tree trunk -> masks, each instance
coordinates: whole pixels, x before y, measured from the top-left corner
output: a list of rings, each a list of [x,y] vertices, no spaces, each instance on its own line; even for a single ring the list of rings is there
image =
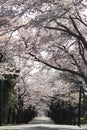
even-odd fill
[[[79,96],[79,100],[78,113],[78,126],[80,126],[80,122],[81,110],[81,92],[82,88],[81,87],[83,86],[80,86]]]
[[[0,125],[4,124],[3,123],[3,88],[1,80],[0,81]]]

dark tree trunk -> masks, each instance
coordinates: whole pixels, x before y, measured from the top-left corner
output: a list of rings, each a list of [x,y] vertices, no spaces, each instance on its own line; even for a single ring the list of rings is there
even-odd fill
[[[4,124],[3,123],[3,88],[1,80],[0,82],[0,125]]]
[[[79,100],[78,113],[78,126],[80,126],[80,118],[81,114],[80,116],[81,112],[81,95],[82,87],[80,86],[79,96]]]

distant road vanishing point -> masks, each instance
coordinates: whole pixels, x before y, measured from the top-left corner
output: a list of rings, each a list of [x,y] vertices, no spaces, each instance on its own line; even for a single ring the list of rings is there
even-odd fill
[[[87,130],[87,128],[81,128],[77,126],[67,125],[58,125],[54,124],[54,123],[50,118],[46,117],[36,117],[28,124],[17,125],[9,126],[2,126],[1,125],[0,130]]]

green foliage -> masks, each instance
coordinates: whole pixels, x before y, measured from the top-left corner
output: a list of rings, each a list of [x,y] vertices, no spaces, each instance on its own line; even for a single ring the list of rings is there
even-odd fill
[[[77,109],[77,106],[76,105],[74,106],[66,101],[61,100],[63,99],[60,99],[56,98],[58,99],[53,98],[50,103],[49,106],[48,116],[52,118],[53,121],[58,124],[70,124],[68,125],[74,124],[75,125],[76,124],[77,112],[76,113]]]
[[[1,81],[0,88],[0,90],[2,89],[2,91],[0,91],[0,94],[1,96],[2,94],[2,98],[0,95],[0,105],[0,107],[1,105],[0,110],[3,109],[2,112],[2,118],[1,116],[2,119],[0,119],[1,120],[2,120],[2,124],[3,123],[7,123],[9,109],[10,107],[14,107],[15,98],[16,94],[14,90],[15,80],[17,78],[14,78],[14,75],[5,75],[5,77],[4,75],[5,79]]]
[[[23,106],[23,98],[19,95],[17,95],[16,91],[14,89],[15,84],[16,76],[12,75],[5,75],[5,80],[1,81],[1,83],[0,90],[3,90],[1,91],[0,92],[0,111],[1,109],[0,114],[1,112],[0,123],[3,124],[12,124],[19,123],[17,124],[24,123],[28,123],[31,119],[35,117],[37,113],[35,109],[36,108],[30,105],[28,108],[24,109]]]
[[[17,112],[17,122],[15,122],[19,124],[24,123],[29,123],[29,121],[31,121],[37,114],[37,113],[34,106],[30,105],[29,104],[28,108],[24,109],[20,109],[20,107]]]

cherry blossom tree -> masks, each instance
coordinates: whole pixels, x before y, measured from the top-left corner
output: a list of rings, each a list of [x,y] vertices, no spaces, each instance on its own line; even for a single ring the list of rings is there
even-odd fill
[[[18,1],[10,0],[5,0],[1,2],[0,15],[0,38],[1,44],[5,49],[6,56],[10,63],[15,65],[20,71],[20,75],[19,80],[15,87],[15,89],[21,88],[19,93],[24,94],[22,95],[24,102],[24,106],[27,107],[27,102],[36,106],[38,111],[39,110],[38,106],[41,106],[40,101],[45,101],[44,97],[48,96],[49,98],[53,94],[54,90],[60,91],[58,89],[65,91],[64,87],[69,90],[70,84],[64,85],[65,83],[62,84],[60,80],[57,84],[59,75],[59,71],[66,72],[76,75],[77,80],[83,82],[87,83],[86,74],[86,70],[87,60],[86,55],[87,51],[86,38],[86,16],[84,15],[85,7],[86,5],[80,1],[73,3],[71,1],[55,0],[49,1],[51,0],[38,0],[40,1],[35,0],[31,1],[32,0],[16,0]],[[42,93],[45,88],[46,92]]]

